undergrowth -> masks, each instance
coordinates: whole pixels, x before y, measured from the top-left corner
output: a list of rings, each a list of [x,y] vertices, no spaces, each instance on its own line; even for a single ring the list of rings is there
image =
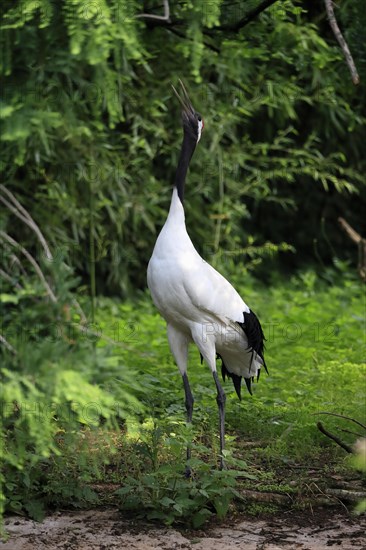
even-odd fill
[[[3,396],[2,411],[3,432],[4,495],[6,509],[40,519],[46,509],[62,506],[89,506],[103,501],[105,495],[98,487],[108,487],[122,509],[170,524],[178,521],[198,528],[213,514],[224,518],[232,501],[240,498],[240,487],[257,487],[267,491],[279,486],[274,471],[292,464],[320,464],[325,461],[343,464],[342,452],[316,429],[320,417],[331,431],[338,432],[339,418],[321,416],[322,411],[340,413],[365,422],[365,300],[364,289],[357,280],[347,277],[335,284],[319,280],[312,271],[268,288],[259,287],[249,278],[244,285],[236,282],[244,298],[262,320],[266,337],[266,358],[270,375],[263,373],[252,397],[243,393],[243,400],[239,403],[230,382],[224,384],[228,398],[226,419],[227,441],[226,461],[230,470],[217,471],[219,455],[218,416],[214,382],[207,366],[200,364],[198,351],[192,347],[189,357],[189,378],[195,400],[192,428],[186,426],[182,381],[168,349],[164,323],[146,294],[134,302],[120,303],[116,300],[101,299],[97,301],[93,340],[56,341],[62,352],[61,358],[54,345],[44,359],[47,342],[39,338],[34,340],[27,356],[17,359],[18,370],[2,369]],[[184,477],[186,445],[192,447],[191,478]],[[351,433],[342,433],[342,438],[351,446],[356,439]],[[284,478],[281,483],[283,491],[290,493],[291,487]]]

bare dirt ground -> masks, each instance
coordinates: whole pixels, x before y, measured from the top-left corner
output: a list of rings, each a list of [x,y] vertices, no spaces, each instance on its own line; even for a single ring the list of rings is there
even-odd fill
[[[242,516],[231,521],[227,518],[224,522],[212,524],[205,530],[191,531],[162,527],[129,518],[125,516],[115,508],[76,511],[58,512],[49,516],[41,523],[13,516],[6,519],[6,528],[10,538],[5,542],[0,542],[0,550],[145,550],[156,549],[171,550],[176,549],[213,550],[271,550],[284,549],[319,550],[332,548],[346,550],[366,549],[366,518],[330,509],[318,509],[301,512],[290,511],[265,519],[258,519]]]

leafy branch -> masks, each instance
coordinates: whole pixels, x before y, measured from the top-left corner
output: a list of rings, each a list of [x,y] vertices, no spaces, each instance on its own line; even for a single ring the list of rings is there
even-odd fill
[[[204,34],[212,35],[218,31],[237,32],[254,20],[264,11],[279,0],[262,0],[259,5],[249,11],[240,19],[235,24],[215,25],[209,28],[205,27]],[[164,16],[146,13],[138,14],[134,17],[146,20],[146,24],[150,26],[163,26],[170,29],[183,24],[183,20],[171,17],[170,8],[168,0],[164,0],[163,4],[164,10]],[[182,38],[187,38],[183,33]]]
[[[48,260],[52,261],[54,257],[46,240],[39,227],[28,212],[15,197],[11,191],[7,189],[4,185],[0,184],[0,189],[7,198],[0,194],[0,200],[9,210],[34,231],[42,245],[43,249]],[[3,244],[7,244],[20,251],[23,255],[31,264],[45,289],[47,295],[53,303],[57,303],[58,299],[47,280],[40,266],[30,252],[12,237],[4,231],[0,229],[0,237],[2,238]],[[86,316],[77,300],[73,297],[72,302],[79,314],[83,324],[76,325],[81,334],[85,334],[95,337],[102,337],[99,333],[86,326],[87,322]],[[14,281],[10,275],[2,269],[0,269],[0,276],[17,288],[21,288],[18,282]],[[0,341],[6,349],[16,354],[14,347],[6,340],[4,336],[0,335]],[[103,339],[109,343],[117,346],[121,344],[103,334]],[[14,259],[22,269],[23,275],[26,274],[19,259],[16,255],[12,255]]]

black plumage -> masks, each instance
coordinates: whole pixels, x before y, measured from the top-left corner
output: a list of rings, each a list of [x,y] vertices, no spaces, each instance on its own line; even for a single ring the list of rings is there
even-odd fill
[[[237,375],[229,372],[224,363],[224,362],[220,356],[218,356],[221,360],[222,361],[221,368],[222,377],[225,382],[226,377],[231,378],[233,382],[234,387],[239,399],[241,400],[241,382],[242,376]]]
[[[263,362],[263,366],[268,374],[268,370],[264,358],[264,343],[265,339],[263,331],[260,323],[258,318],[254,312],[251,310],[248,312],[243,312],[244,323],[238,322],[241,327],[245,333],[248,341],[248,348],[252,353],[252,361],[253,359],[254,352],[256,352]]]
[[[243,329],[247,337],[248,343],[248,350],[250,350],[252,354],[252,362],[255,351],[263,361],[263,366],[268,374],[268,370],[264,358],[264,345],[265,337],[260,323],[258,318],[254,312],[251,310],[248,312],[243,312],[244,322],[238,322],[239,326]],[[241,400],[241,381],[243,377],[230,372],[227,368],[221,356],[217,353],[217,357],[222,360],[221,371],[223,380],[225,381],[227,377],[232,379],[234,387],[239,399]],[[255,379],[253,378],[244,378],[248,392],[252,395],[251,383]],[[258,370],[257,381],[259,380],[260,370]]]

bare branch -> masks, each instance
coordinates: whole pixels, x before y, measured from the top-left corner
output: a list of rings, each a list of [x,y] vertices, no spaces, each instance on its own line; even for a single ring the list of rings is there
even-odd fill
[[[0,184],[0,190],[7,195],[10,200],[12,201],[13,205],[8,202],[5,198],[0,195],[0,199],[12,212],[35,232],[44,250],[46,258],[50,261],[54,260],[53,259],[53,255],[44,236],[39,227],[33,219],[29,213],[21,204],[16,198],[13,193],[6,188],[3,184]],[[85,314],[77,300],[74,297],[73,303],[81,317],[81,318],[86,324],[87,320]]]
[[[80,316],[83,323],[87,323],[87,318],[85,314],[78,301],[74,298],[73,297],[72,302],[73,304],[77,310]]]
[[[22,216],[15,207],[10,204],[4,197],[0,195],[0,201],[12,212],[25,223],[30,226],[28,219]]]
[[[330,412],[325,411],[321,411],[313,414],[315,415],[319,414],[332,416],[349,420],[353,422],[361,427],[366,430],[366,425],[365,425],[360,422],[356,420],[351,417],[346,416],[341,414]]]
[[[252,10],[245,14],[240,20],[233,24],[220,25],[210,28],[204,28],[203,33],[210,36],[215,34],[218,31],[223,31],[236,32],[248,24],[269,7],[280,0],[262,0],[262,2]],[[134,17],[145,19],[147,24],[158,26],[163,26],[171,30],[177,26],[185,22],[178,19],[172,19],[170,15],[170,9],[168,0],[164,0],[164,15],[162,16],[145,13],[137,15]],[[186,38],[185,33],[182,38]]]
[[[348,223],[344,218],[340,217],[339,216],[338,221],[343,230],[344,230],[351,240],[358,244],[362,239],[361,235],[356,232]]]
[[[4,192],[12,202],[14,206],[10,205],[8,201],[0,196],[0,200],[19,218],[31,228],[36,234],[44,249],[47,260],[52,260],[53,256],[48,245],[46,240],[43,235],[39,227],[33,219],[28,212],[20,203],[10,191],[2,184],[0,184],[0,190]]]
[[[166,30],[180,37],[180,38],[187,39],[193,42],[194,41],[192,38],[188,38],[184,33],[178,30],[173,26],[167,26]],[[220,53],[220,49],[215,46],[214,45],[204,41],[204,45],[209,49],[215,52],[216,53]],[[204,34],[210,35],[210,33],[204,31],[203,30]]]
[[[269,7],[279,0],[263,0],[260,4],[250,11],[236,23],[233,25],[225,25],[217,27],[212,28],[214,29],[238,32],[240,29],[248,24]]]
[[[345,58],[346,62],[351,74],[353,84],[358,86],[360,80],[354,61],[347,44],[338,26],[336,18],[334,13],[332,0],[324,0],[328,19],[329,23],[336,38],[341,48]]]
[[[24,277],[28,276],[27,275],[27,273],[23,266],[21,261],[20,260],[15,254],[11,254],[10,259],[11,259],[10,268],[12,269],[15,264],[18,266]]]
[[[19,283],[15,282],[13,278],[6,272],[2,269],[0,267],[0,276],[4,279],[11,283],[13,285],[18,289],[22,289],[22,287]]]
[[[340,428],[340,431],[344,433],[348,433],[357,437],[360,438],[364,437],[364,434],[361,434],[357,432],[355,432],[351,430],[343,428]]]
[[[17,355],[17,352],[13,346],[6,340],[4,336],[0,334],[0,343],[3,344],[4,347],[14,355]]]
[[[162,21],[170,23],[171,22],[170,17],[170,10],[169,1],[167,0],[163,0],[164,8],[164,16],[161,16],[150,14],[145,13],[134,16],[137,18],[141,18],[153,20],[158,21]]]
[[[336,436],[325,429],[321,422],[318,422],[317,425],[318,429],[326,436],[331,439],[349,453],[352,454],[353,452],[352,448],[343,442]]]
[[[364,238],[358,233],[348,224],[344,218],[340,217],[338,219],[339,223],[347,235],[353,242],[357,244],[358,248],[358,271],[360,276],[363,281],[366,281],[366,239]]]
[[[0,236],[7,242],[21,251],[23,255],[27,258],[34,268],[42,282],[50,299],[55,303],[58,301],[52,290],[47,282],[45,277],[40,267],[36,261],[30,253],[16,241],[6,233],[4,231],[0,231]]]

